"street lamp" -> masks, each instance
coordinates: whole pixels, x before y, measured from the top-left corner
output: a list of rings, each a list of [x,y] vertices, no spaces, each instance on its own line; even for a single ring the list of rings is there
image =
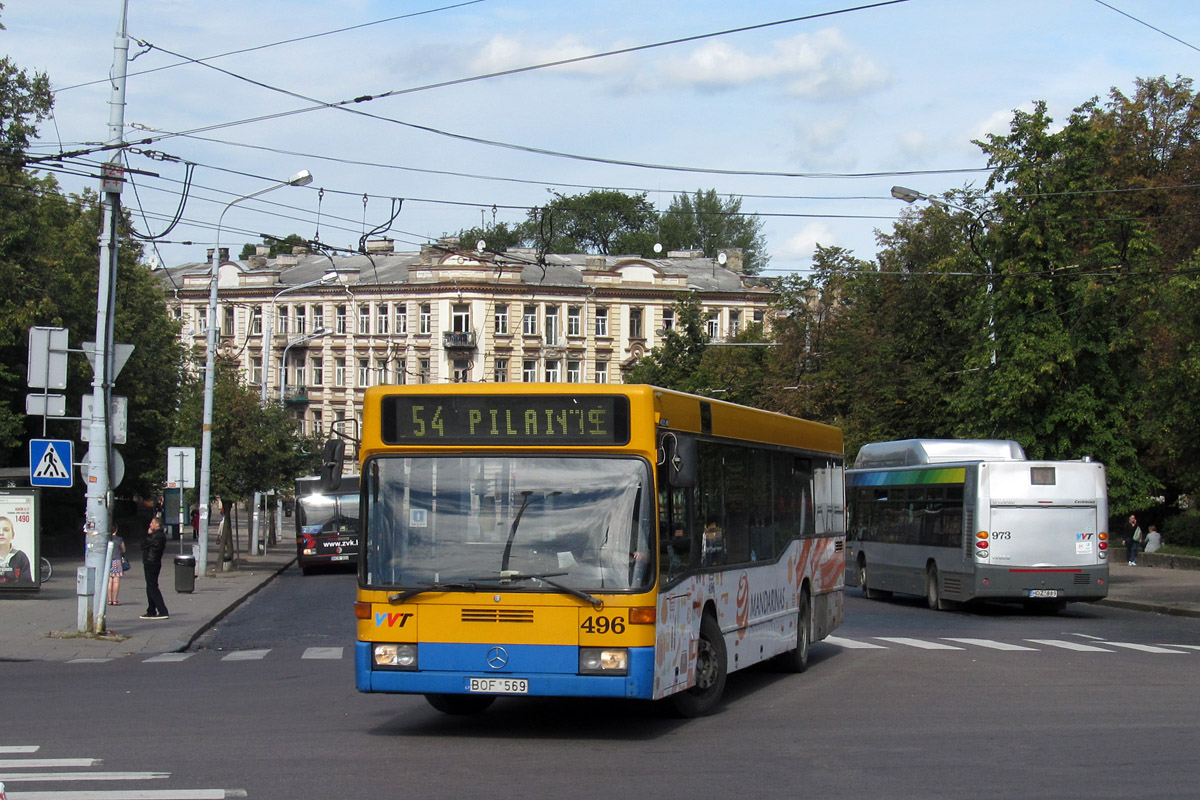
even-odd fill
[[[210,280],[203,407],[201,469],[199,492],[199,527],[204,533],[199,536],[199,562],[201,575],[205,572],[207,563],[209,510],[211,483],[211,459],[215,356],[217,340],[218,285],[219,269],[221,257],[220,236],[225,213],[236,204],[285,186],[304,186],[313,182],[313,176],[305,169],[290,178],[253,193],[236,198],[227,204],[219,217]]]
[[[923,200],[937,206],[959,210],[971,215],[981,230],[984,224],[982,216],[972,209],[937,198],[907,187],[899,186],[892,186],[890,195],[911,205],[918,200]],[[993,281],[993,273],[991,264],[980,252],[976,244],[974,231],[968,231],[970,248],[984,265],[988,275],[988,280],[986,291],[988,302],[989,318],[988,322],[989,338],[992,343],[990,359],[991,365],[995,366],[997,362],[997,356],[995,344],[994,311],[992,307]]]
[[[273,346],[273,322],[276,302],[283,294],[330,283],[336,281],[340,275],[335,271],[329,271],[317,279],[292,286],[286,287],[275,294],[271,301],[269,312],[265,321],[265,333],[262,354],[262,370],[260,378],[260,404],[266,406]],[[251,553],[259,553],[259,547],[261,523],[260,516],[260,507],[262,503],[262,491],[256,491],[253,498],[254,508],[252,515],[251,534]]]

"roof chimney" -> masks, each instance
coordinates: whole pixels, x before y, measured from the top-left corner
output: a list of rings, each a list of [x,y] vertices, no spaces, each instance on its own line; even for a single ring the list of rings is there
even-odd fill
[[[727,248],[718,250],[718,257],[723,254],[726,258],[724,266],[734,272],[740,274],[744,272],[744,252],[742,248]]]

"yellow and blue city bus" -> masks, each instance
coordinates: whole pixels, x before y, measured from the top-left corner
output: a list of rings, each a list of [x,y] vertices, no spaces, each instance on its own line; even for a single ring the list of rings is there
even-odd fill
[[[480,712],[500,696],[570,696],[669,699],[680,714],[707,714],[719,701],[728,673],[775,657],[796,672],[807,668],[810,644],[832,632],[843,616],[845,532],[842,433],[834,427],[645,385],[456,384],[373,387],[366,392],[360,448],[362,537],[357,594],[356,686],[362,692],[423,693],[434,707],[451,714]]]

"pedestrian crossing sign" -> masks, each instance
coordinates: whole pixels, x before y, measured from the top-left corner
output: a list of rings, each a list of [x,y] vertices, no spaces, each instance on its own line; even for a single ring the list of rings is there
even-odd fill
[[[30,443],[30,486],[69,488],[73,485],[73,441],[67,440],[32,439]]]

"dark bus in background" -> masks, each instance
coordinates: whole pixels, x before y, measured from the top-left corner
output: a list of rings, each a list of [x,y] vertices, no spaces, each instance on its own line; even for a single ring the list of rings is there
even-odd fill
[[[338,490],[333,493],[323,493],[318,476],[308,476],[297,479],[295,486],[295,521],[298,562],[303,574],[310,574],[315,568],[341,564],[356,564],[359,548],[359,477],[355,475],[343,476]]]

